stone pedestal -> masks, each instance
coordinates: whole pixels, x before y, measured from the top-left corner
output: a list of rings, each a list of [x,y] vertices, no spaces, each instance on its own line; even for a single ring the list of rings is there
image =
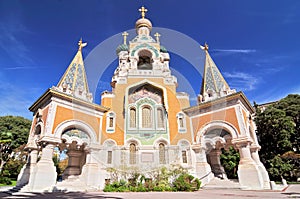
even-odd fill
[[[53,151],[54,145],[50,144],[49,144],[42,149],[42,155],[40,160],[36,165],[33,170],[30,177],[29,183],[30,187],[30,191],[39,192],[52,190],[53,186],[56,184],[56,180],[57,176],[56,169],[55,167],[52,159],[53,155]]]
[[[63,174],[63,179],[67,179],[70,176],[75,175],[79,175],[81,174],[80,165],[81,158],[83,154],[83,152],[79,150],[74,149],[70,149],[67,153],[68,157],[69,157],[68,161],[68,165]]]
[[[193,146],[193,149],[195,153],[196,158],[195,169],[197,178],[199,178],[201,182],[201,186],[203,186],[211,181],[214,177],[213,173],[212,173],[210,165],[207,162],[205,148],[198,146]]]
[[[263,188],[266,189],[271,189],[270,185],[270,181],[268,173],[265,167],[260,160],[258,152],[258,147],[251,147],[251,156],[253,160],[254,160],[258,167],[260,172],[263,179]]]
[[[33,150],[29,153],[26,164],[23,166],[18,176],[17,182],[17,186],[22,186],[26,184],[28,184],[30,177],[31,174],[33,174],[33,170],[36,165],[37,160],[37,156],[38,152],[37,150]]]
[[[212,170],[212,171],[216,177],[218,177],[222,179],[227,179],[227,176],[225,171],[222,165],[221,164],[220,160],[221,150],[219,149],[213,149],[209,154],[210,162]]]
[[[248,142],[245,142],[241,143],[237,143],[237,147],[239,148],[240,158],[240,160],[238,168],[238,172],[239,182],[242,188],[245,189],[259,190],[263,189],[263,178],[259,169],[257,165],[251,157],[250,149],[249,144]]]

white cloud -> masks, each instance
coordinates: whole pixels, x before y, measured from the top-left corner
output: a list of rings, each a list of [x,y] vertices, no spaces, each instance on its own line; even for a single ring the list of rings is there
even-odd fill
[[[24,36],[28,35],[29,34],[34,34],[28,30],[19,20],[18,18],[14,17],[8,17],[10,18],[1,19],[4,21],[0,21],[0,49],[4,52],[12,59],[18,64],[24,65],[25,64],[32,64],[34,63],[32,59],[30,57],[30,50],[26,44],[25,41]]]
[[[216,52],[221,52],[233,54],[236,53],[240,53],[245,54],[254,53],[257,51],[254,49],[214,49],[211,51]]]
[[[228,72],[224,72],[223,74],[225,78],[227,78],[229,84],[231,88],[234,88],[239,91],[239,90],[246,91],[250,91],[255,89],[257,84],[259,83],[259,79],[258,78],[253,76],[253,75],[241,72],[234,72],[230,73]]]

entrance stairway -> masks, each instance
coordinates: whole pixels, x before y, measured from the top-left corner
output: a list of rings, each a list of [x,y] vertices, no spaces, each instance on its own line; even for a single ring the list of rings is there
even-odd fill
[[[239,183],[236,179],[221,179],[217,177],[214,177],[209,183],[203,186],[203,189],[240,189],[241,187]]]
[[[69,176],[68,178],[60,182],[57,182],[57,183],[54,189],[62,191],[78,191],[82,192],[83,191],[88,191],[86,190],[86,186],[79,178],[79,176]]]

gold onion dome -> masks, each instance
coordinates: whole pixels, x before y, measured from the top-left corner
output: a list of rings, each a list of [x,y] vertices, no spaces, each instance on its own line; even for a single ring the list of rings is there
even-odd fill
[[[152,28],[152,23],[150,22],[151,21],[145,18],[141,18],[142,19],[138,19],[136,22],[135,27],[137,29],[141,27],[147,27],[150,31]]]
[[[147,27],[151,32],[152,26],[152,25],[151,21],[145,18],[146,12],[148,11],[143,5],[139,10],[141,13],[142,18],[141,18],[136,21],[135,28],[138,29],[142,27]]]

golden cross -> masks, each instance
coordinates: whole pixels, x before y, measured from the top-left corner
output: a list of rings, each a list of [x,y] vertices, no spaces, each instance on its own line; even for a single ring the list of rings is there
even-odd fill
[[[145,14],[148,10],[144,8],[146,7],[142,6],[139,10],[141,13],[142,18],[145,18]]]
[[[81,51],[83,47],[84,47],[88,44],[87,43],[83,43],[82,40],[82,38],[81,38],[78,43],[79,49],[77,50]]]
[[[155,33],[154,37],[155,36],[158,43],[159,43],[159,37],[162,36],[158,33]]]
[[[122,33],[122,35],[124,38],[124,44],[126,44],[126,41],[128,34],[126,31]]]

